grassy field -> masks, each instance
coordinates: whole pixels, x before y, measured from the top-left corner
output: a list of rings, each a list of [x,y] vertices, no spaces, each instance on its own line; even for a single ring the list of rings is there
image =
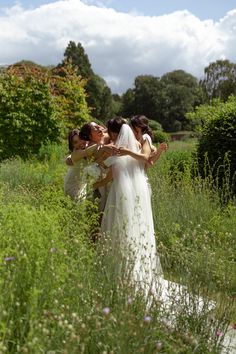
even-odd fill
[[[192,177],[191,154],[195,147],[195,140],[190,141],[170,143],[170,148],[148,172],[152,188],[153,212],[158,248],[166,278],[185,284],[188,293],[192,294],[190,312],[188,303],[183,302],[174,324],[169,325],[169,314],[155,300],[148,309],[141,295],[134,297],[132,289],[122,277],[115,282],[111,281],[108,268],[104,267],[103,255],[92,241],[92,234],[98,230],[98,217],[96,205],[88,200],[77,204],[63,195],[63,177],[66,171],[63,148],[53,145],[42,148],[38,157],[27,161],[15,159],[2,163],[0,173],[0,190],[1,196],[0,221],[0,353],[64,354],[83,353],[124,354],[135,353],[219,353],[226,328],[236,322],[235,312],[236,276],[235,264],[236,244],[235,240],[236,208],[234,201],[223,207],[219,195],[212,187],[211,179],[202,181],[199,177]],[[200,313],[193,305],[198,294],[205,299],[205,306]],[[209,312],[208,305],[212,299],[218,304],[213,311]],[[176,297],[171,302],[176,306]]]

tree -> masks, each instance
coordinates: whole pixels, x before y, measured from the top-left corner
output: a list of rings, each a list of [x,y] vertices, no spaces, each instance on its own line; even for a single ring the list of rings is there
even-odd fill
[[[129,89],[122,97],[122,109],[121,113],[129,115],[138,114],[143,114],[148,117],[148,118],[159,122],[166,131],[177,131],[183,129],[191,129],[191,124],[187,117],[187,112],[192,111],[195,106],[201,103],[202,99],[202,90],[196,78],[182,70],[177,70],[164,75],[160,78],[149,75],[143,75],[136,77],[133,90]]]
[[[217,60],[217,61],[209,64],[204,70],[205,77],[200,83],[205,93],[207,101],[211,101],[214,98],[219,98],[226,102],[228,97],[232,94],[236,95],[236,64],[232,63],[228,60]]]
[[[135,114],[142,114],[146,115],[150,119],[159,121],[160,95],[161,86],[159,78],[149,75],[141,75],[135,78],[135,87],[134,91],[135,97],[134,102]]]
[[[213,99],[210,104],[208,103],[202,104],[196,107],[193,112],[188,112],[187,115],[186,115],[190,123],[194,130],[200,133],[201,133],[204,128],[209,121],[210,120],[216,115],[222,105],[222,101],[218,98],[219,99]]]
[[[74,41],[70,41],[65,51],[64,55],[64,59],[61,65],[62,65],[66,64],[69,60],[71,62],[73,66],[76,66],[78,74],[82,76],[84,78],[89,78],[94,75],[89,59],[82,46],[81,43],[77,43],[77,46]]]
[[[70,41],[65,51],[64,55],[64,59],[61,64],[58,65],[58,67],[64,66],[69,61],[71,62],[73,67],[77,69],[77,75],[81,76],[84,79],[86,79],[86,83],[85,87],[87,95],[86,99],[91,110],[92,115],[97,118],[101,120],[105,119],[110,118],[113,113],[114,106],[111,92],[109,88],[106,83],[99,75],[95,74],[91,66],[88,56],[85,52],[80,42],[76,45],[74,41]]]
[[[162,89],[160,93],[161,96],[160,101],[160,121],[164,129],[168,131],[176,131],[188,128],[189,123],[187,117],[187,112],[191,112],[193,108],[201,103],[202,99],[202,92],[200,87],[196,78],[190,74],[182,70],[177,70],[168,73],[162,76],[160,82],[161,80]]]
[[[0,77],[0,159],[18,155],[26,159],[31,153],[37,153],[42,144],[48,140],[53,141],[58,141],[67,134],[68,130],[80,126],[85,122],[90,119],[90,112],[87,105],[85,92],[84,88],[85,82],[75,71],[69,63],[60,68],[49,69],[30,62],[23,61],[10,66]]]
[[[134,104],[135,96],[134,91],[133,89],[129,89],[122,95],[121,100],[121,105],[119,113],[119,115],[126,117],[128,117],[132,116],[135,112],[135,102]]]

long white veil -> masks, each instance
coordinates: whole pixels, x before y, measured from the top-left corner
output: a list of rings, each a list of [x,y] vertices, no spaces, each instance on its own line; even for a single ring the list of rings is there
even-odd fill
[[[130,280],[136,289],[142,289],[147,294],[152,286],[154,278],[162,274],[159,258],[156,253],[156,247],[153,222],[150,193],[145,173],[143,164],[129,156],[113,156],[107,159],[106,164],[112,167],[113,179],[106,205],[102,222],[102,231],[108,235],[111,242],[111,252],[121,257],[126,264],[126,272],[129,273]],[[115,144],[118,147],[124,147],[138,153],[139,145],[131,129],[127,124],[123,124]]]
[[[123,124],[121,128],[120,132],[116,141],[115,144],[118,147],[124,147],[131,150],[135,152],[138,152],[138,143],[136,139],[132,130],[128,124]]]

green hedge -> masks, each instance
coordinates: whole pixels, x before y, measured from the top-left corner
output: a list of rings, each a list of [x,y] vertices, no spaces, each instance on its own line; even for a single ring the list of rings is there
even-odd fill
[[[162,131],[156,130],[154,130],[153,133],[153,142],[156,143],[169,142],[170,140],[169,135],[166,133]]]
[[[201,137],[200,137],[197,151],[199,170],[202,176],[211,175],[217,187],[225,192],[233,192],[234,196],[236,193],[236,181],[235,177],[236,165],[236,98],[234,97],[228,100],[228,102],[221,104],[212,117],[206,124],[203,129]]]

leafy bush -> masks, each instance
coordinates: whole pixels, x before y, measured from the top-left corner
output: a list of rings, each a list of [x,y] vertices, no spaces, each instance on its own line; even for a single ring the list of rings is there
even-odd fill
[[[65,63],[65,65],[61,67],[54,69],[50,78],[51,91],[53,96],[54,102],[54,109],[57,115],[60,120],[65,133],[67,134],[68,131],[81,126],[90,119],[90,110],[87,105],[86,98],[85,87],[86,81],[76,74],[76,70],[72,67],[71,63]]]
[[[29,155],[38,153],[41,145],[49,141],[54,142],[58,142],[62,137],[64,138],[68,131],[82,125],[85,122],[90,119],[90,111],[86,103],[85,82],[76,72],[69,63],[61,68],[51,70],[32,64],[28,64],[23,62],[12,66],[0,77],[0,159],[4,159],[16,156],[27,158]]]
[[[194,156],[192,152],[182,150],[184,151],[168,151],[166,154],[166,163],[168,166],[169,175],[172,179],[174,183],[175,184],[180,178],[180,180],[184,178],[187,179],[191,179],[192,176],[194,172],[195,162]]]
[[[48,141],[41,145],[41,146],[37,155],[37,158],[40,160],[49,161],[53,161],[53,160],[58,163],[58,162],[63,160],[68,149],[66,142],[61,143],[63,144],[58,144],[54,142],[53,142]]]
[[[161,131],[163,130],[161,124],[158,122],[154,120],[149,120],[149,124],[150,128],[154,131]]]
[[[25,158],[32,153],[37,153],[42,143],[48,139],[52,141],[58,141],[60,134],[60,129],[54,113],[53,102],[48,85],[31,76],[23,78],[6,74],[0,78],[0,158],[3,159],[18,155]]]
[[[170,139],[168,133],[162,132],[164,131],[154,130],[153,133],[153,142],[156,143],[169,142]]]
[[[198,158],[199,169],[202,176],[211,175],[219,188],[223,188],[226,183],[231,185],[231,189],[234,194],[236,194],[236,180],[235,176],[236,166],[236,98],[232,96],[226,103],[222,103],[212,116],[212,117],[206,124],[203,129],[202,134],[199,140],[198,148],[197,152]]]

